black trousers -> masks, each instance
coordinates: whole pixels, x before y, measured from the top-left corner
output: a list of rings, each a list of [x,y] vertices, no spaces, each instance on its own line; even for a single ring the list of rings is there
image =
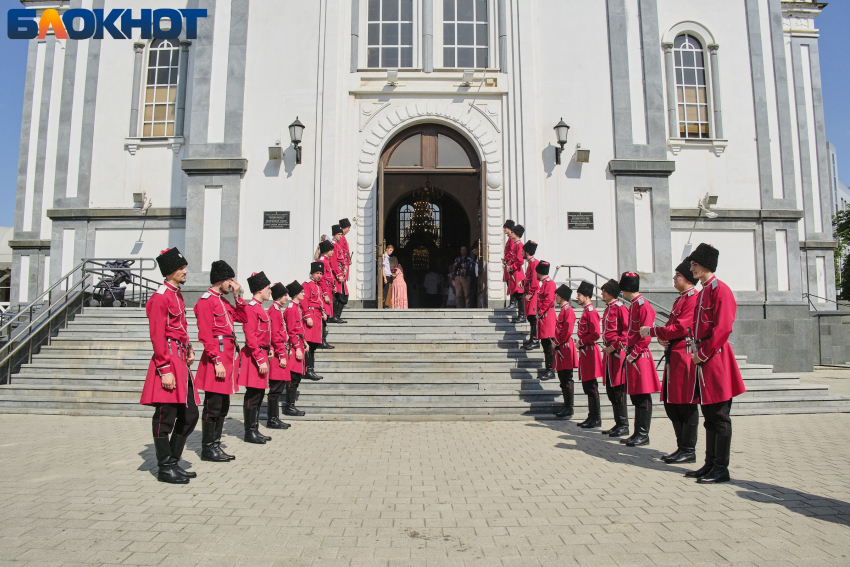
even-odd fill
[[[528,315],[527,320],[530,325],[530,336],[531,340],[537,340],[537,315]]]
[[[199,418],[199,410],[195,401],[193,381],[189,377],[187,391],[187,403],[162,403],[154,404],[155,409],[152,419],[152,430],[154,438],[166,438],[173,433],[187,437],[194,429]]]
[[[593,380],[591,381],[585,381],[581,382],[583,391],[589,398],[599,398],[598,385],[598,380]]]
[[[310,368],[314,368],[316,351],[321,343],[308,342],[309,349],[305,357],[305,367]],[[324,334],[324,328],[328,328],[326,324],[323,329]]]
[[[573,370],[558,370],[557,374],[562,391],[563,389],[572,390],[573,388]]]
[[[651,394],[636,394],[629,396],[633,405],[637,408],[648,410],[651,408],[652,404]]]
[[[267,402],[269,406],[279,403],[279,399],[286,389],[287,381],[270,380],[269,382],[270,388],[268,394]]]
[[[626,404],[626,399],[627,385],[623,384],[618,386],[611,386],[606,379],[606,393],[609,400],[613,406],[624,405]]]
[[[665,411],[669,419],[675,423],[681,423],[693,426],[699,425],[699,416],[698,405],[694,404],[677,404],[664,402]]]
[[[706,430],[712,432],[718,436],[731,437],[732,433],[732,426],[730,412],[732,404],[732,400],[712,404],[702,405],[701,408],[704,419],[704,426]]]
[[[383,286],[383,301],[385,304],[389,289],[389,284],[391,284],[393,280],[393,276],[386,276],[387,283]]]
[[[258,409],[262,406],[262,401],[264,396],[265,390],[261,388],[246,387],[246,391],[243,400],[243,406],[245,410]]]
[[[203,411],[202,418],[204,422],[216,421],[217,419],[227,417],[230,405],[230,395],[212,392],[205,392],[205,396],[203,404]]]
[[[297,398],[297,390],[301,382],[303,375],[295,372],[291,372],[291,382],[289,382],[286,389],[285,400],[287,404],[292,405],[296,402]]]
[[[347,305],[348,300],[349,296],[347,294],[339,293],[334,293],[334,297],[338,303],[339,303],[343,306]]]

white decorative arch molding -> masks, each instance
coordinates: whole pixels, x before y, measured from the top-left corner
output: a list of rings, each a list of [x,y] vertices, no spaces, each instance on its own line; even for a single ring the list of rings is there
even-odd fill
[[[361,228],[358,232],[359,261],[358,272],[358,295],[361,300],[372,299],[377,282],[374,258],[377,235],[375,214],[378,164],[386,145],[399,131],[424,122],[448,126],[459,132],[472,144],[482,163],[486,163],[487,183],[486,203],[481,203],[489,245],[488,256],[487,290],[490,301],[504,299],[500,258],[502,237],[503,193],[501,138],[497,118],[500,112],[488,108],[488,103],[467,104],[428,100],[399,104],[389,104],[378,107],[363,125],[368,126],[359,156],[357,181],[358,211]],[[499,109],[499,103],[493,101],[492,105]]]
[[[715,39],[712,33],[703,25],[695,21],[683,21],[671,27],[664,35],[662,39],[662,44],[666,43],[673,44],[676,37],[684,33],[688,33],[696,37],[702,42],[703,49],[707,49],[711,45],[716,45]]]

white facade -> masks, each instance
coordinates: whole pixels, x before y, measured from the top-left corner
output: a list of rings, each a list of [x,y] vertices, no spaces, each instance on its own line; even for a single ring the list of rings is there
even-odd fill
[[[739,0],[470,0],[476,21],[471,83],[461,85],[464,67],[447,68],[446,50],[461,59],[461,8],[448,18],[443,0],[400,0],[397,32],[403,46],[388,61],[411,66],[399,70],[397,84],[390,86],[386,68],[370,68],[371,0],[199,0],[209,17],[199,21],[199,37],[174,46],[177,82],[164,97],[167,132],[145,132],[151,40],[31,40],[18,181],[13,299],[31,300],[84,257],[154,257],[164,247],[178,245],[190,260],[189,290],[204,287],[210,262],[220,257],[234,263],[240,278],[263,269],[274,282],[304,279],[318,238],[343,216],[357,220],[348,238],[355,253],[351,300],[369,302],[375,299],[379,162],[389,140],[409,127],[429,123],[456,130],[482,162],[481,232],[470,230],[470,242],[487,241],[489,305],[500,305],[506,294],[501,283],[502,222],[509,217],[526,226],[526,237],[541,243],[537,256],[554,264],[584,265],[611,278],[628,269],[642,272],[647,291],[670,292],[670,276],[687,242],[713,242],[721,251],[720,272],[738,294],[739,303],[763,314],[769,305],[802,306],[804,292],[835,299],[831,219],[834,203],[820,89],[816,17],[825,5],[812,1]],[[677,89],[702,58],[705,79],[684,114],[699,138],[681,138]],[[111,0],[27,1],[29,7],[125,7]],[[286,127],[297,117],[305,124],[302,163],[297,165]],[[291,211],[290,230],[263,230],[264,211]],[[561,165],[555,164],[555,124],[562,118],[571,126]],[[568,230],[568,212],[593,212],[594,230]],[[706,192],[718,195],[717,219],[707,219],[696,207]],[[697,61],[677,79],[677,58],[697,44]],[[133,193],[145,193],[151,207],[144,217],[133,212]],[[183,7],[172,2],[145,0],[133,8]],[[269,146],[284,146],[283,160],[269,160]],[[590,152],[589,164],[576,160],[578,146]]]

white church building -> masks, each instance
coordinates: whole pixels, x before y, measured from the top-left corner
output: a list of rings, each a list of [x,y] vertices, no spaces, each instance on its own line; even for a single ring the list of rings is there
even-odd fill
[[[646,294],[667,307],[673,302],[672,272],[689,246],[708,241],[720,249],[719,277],[734,289],[739,303],[735,350],[781,369],[812,368],[812,346],[799,339],[817,331],[810,315],[810,300],[826,309],[835,298],[833,203],[821,87],[816,19],[827,4],[802,0],[138,0],[132,8],[206,8],[195,40],[132,39],[30,40],[20,150],[14,240],[12,303],[27,304],[84,258],[152,258],[168,246],[178,246],[190,261],[187,298],[206,288],[210,263],[222,257],[235,267],[240,280],[261,269],[274,281],[305,280],[318,239],[344,216],[354,223],[348,238],[353,252],[351,304],[373,307],[377,293],[377,256],[383,244],[394,244],[407,271],[443,270],[462,244],[481,250],[485,304],[492,308],[505,305],[501,263],[504,220],[512,219],[526,227],[526,238],[539,243],[537,257],[558,265],[583,266],[607,277],[638,270]],[[28,9],[123,8],[129,4],[107,0],[21,0]],[[424,194],[436,224],[429,239],[410,230]],[[305,126],[297,149],[289,128],[296,120]],[[554,128],[562,120],[570,126],[566,139]]]

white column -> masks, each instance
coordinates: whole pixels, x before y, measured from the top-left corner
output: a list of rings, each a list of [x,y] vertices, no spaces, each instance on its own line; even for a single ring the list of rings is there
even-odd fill
[[[140,101],[142,69],[143,65],[143,53],[145,45],[141,41],[133,44],[135,53],[134,58],[133,90],[131,100],[131,112],[128,136],[132,138],[137,137],[138,133],[138,114]]]
[[[710,55],[710,62],[712,82],[712,98],[714,117],[714,138],[719,139],[724,139],[722,123],[722,110],[720,82],[720,74],[718,56],[719,45],[711,43],[708,47]]]
[[[669,135],[670,139],[679,137],[677,96],[674,55],[673,51],[674,47],[674,43],[663,43],[662,46],[664,53],[667,88],[667,102]]]

